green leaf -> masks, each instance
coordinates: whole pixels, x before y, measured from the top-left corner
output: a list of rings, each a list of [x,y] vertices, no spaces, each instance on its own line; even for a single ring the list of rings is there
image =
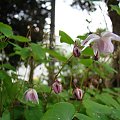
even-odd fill
[[[30,46],[31,46],[33,58],[37,61],[40,61],[45,58],[45,51],[40,45],[33,43],[31,43]]]
[[[0,40],[4,38],[6,37],[4,35],[0,35]]]
[[[120,15],[120,7],[117,5],[110,5],[112,10],[115,10],[117,13],[118,14]]]
[[[1,22],[0,23],[0,32],[2,33],[7,37],[9,37],[13,35],[13,33],[12,28],[8,25]]]
[[[93,60],[91,59],[80,59],[80,63],[86,66],[86,67],[90,66],[93,62]]]
[[[111,112],[110,117],[111,118],[113,118],[113,120],[120,120],[120,107],[119,109],[115,109]]]
[[[62,102],[58,103],[52,106],[54,107],[51,108],[46,112],[41,120],[72,120],[73,116],[74,116],[75,110],[74,106],[70,103],[66,102]]]
[[[24,115],[24,106],[20,105],[22,106],[19,105],[18,107],[17,105],[13,107],[15,108],[13,109],[11,109],[11,114],[12,116],[14,112],[14,120],[19,120],[20,118],[23,119],[20,117]],[[18,102],[18,101],[17,100],[17,102]]]
[[[60,41],[60,42],[64,42],[68,44],[73,44],[74,42],[72,38],[67,34],[64,32],[60,30],[59,32],[59,36],[61,36]]]
[[[80,120],[96,120],[86,115],[80,113],[76,113],[75,116],[77,118]]]
[[[7,109],[6,112],[5,110],[2,116],[2,119],[0,120],[10,120],[10,113]]]
[[[0,42],[0,50],[5,48],[8,44],[7,42]]]
[[[92,48],[88,47],[81,53],[84,55],[93,56],[94,55],[93,50]]]
[[[8,96],[10,96],[12,87],[12,82],[11,78],[6,71],[0,70],[0,80],[4,81],[3,82],[3,86],[4,86]]]
[[[26,120],[40,120],[41,116],[42,118],[43,113],[42,109],[43,110],[41,105],[38,106],[32,107],[27,107],[29,108],[25,110],[25,116]]]
[[[10,42],[8,42],[14,46],[14,51],[16,52],[12,54],[14,55],[15,54],[20,55],[23,60],[26,60],[31,54],[30,48],[29,47],[25,47],[23,48],[19,46],[16,44]]]
[[[102,102],[103,103],[107,105],[112,106],[118,108],[119,107],[120,109],[120,106],[117,102],[117,101],[113,99],[112,95],[111,95],[107,93],[101,93],[103,94],[96,95],[96,98]]]
[[[67,59],[68,58],[66,58],[59,53],[55,51],[47,49],[44,50],[47,52],[52,56],[61,61],[65,62]]]
[[[50,93],[51,89],[52,88],[47,85],[45,85],[41,84],[43,85],[39,85],[38,91],[44,93]]]
[[[113,90],[116,92],[120,92],[120,88],[118,87],[115,88],[114,86]]]
[[[18,48],[22,48],[17,44],[13,43],[9,41],[10,44],[14,46],[18,49]]]
[[[104,63],[102,64],[101,64],[104,68],[106,72],[111,73],[116,73],[118,72],[109,65],[110,64]]]
[[[15,67],[10,64],[4,64],[0,65],[0,67],[1,67],[11,70],[15,71],[16,70]]]
[[[107,93],[111,95],[117,95],[117,93],[118,92],[114,91],[114,89],[107,88],[103,88],[103,93]]]
[[[107,116],[111,114],[112,108],[109,107],[105,105],[103,105],[89,99],[90,100],[84,100],[83,104],[86,109],[86,111],[87,115],[88,115],[98,120],[109,120]]]
[[[3,81],[10,80],[11,79],[9,75],[7,74],[8,73],[2,70],[0,70],[0,80],[5,80]]]
[[[117,97],[116,99],[119,104],[120,104],[120,97]]]
[[[86,39],[87,38],[87,34],[83,35],[80,35],[76,37],[82,40]]]
[[[16,35],[11,36],[10,38],[20,42],[30,42],[30,39],[26,38],[27,37]]]
[[[15,53],[20,55],[23,60],[26,60],[29,56],[30,58],[30,53],[31,53],[29,48],[27,47],[23,48],[19,49],[21,50],[15,51]]]

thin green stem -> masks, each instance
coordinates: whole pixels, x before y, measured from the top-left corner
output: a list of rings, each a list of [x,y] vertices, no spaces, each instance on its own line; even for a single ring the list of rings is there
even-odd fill
[[[0,83],[0,94],[1,92],[0,99],[0,118],[2,115],[2,106],[3,108],[2,103],[2,80]]]
[[[3,79],[1,77],[0,86],[0,94],[1,92],[0,99],[0,116],[2,116],[3,108],[3,98],[2,100],[3,93],[2,95],[3,91]],[[3,59],[4,59],[2,55],[2,61],[1,62],[2,66],[1,70],[4,70],[3,65]],[[1,52],[3,56],[3,48],[1,51]]]
[[[54,82],[64,67],[70,60],[73,56],[73,53],[62,66],[61,68],[55,76],[54,80]]]
[[[50,97],[52,92],[52,88],[51,88],[49,93],[47,97],[47,99],[45,99],[44,111],[46,111],[46,107]]]
[[[87,79],[89,70],[89,68],[87,68],[86,70],[85,68],[84,75],[84,76],[81,81],[80,88],[82,88],[83,84],[85,79]]]

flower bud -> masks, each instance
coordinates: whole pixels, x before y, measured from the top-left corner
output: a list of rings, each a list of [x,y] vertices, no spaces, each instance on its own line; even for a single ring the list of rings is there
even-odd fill
[[[94,56],[94,60],[97,61],[98,61],[99,57],[99,55],[98,50],[97,52]]]
[[[73,83],[75,86],[78,82],[78,80],[76,79],[75,80],[74,78]]]
[[[80,55],[80,51],[78,46],[76,44],[73,49],[73,54],[75,57],[79,57]]]
[[[83,96],[83,91],[81,89],[77,88],[73,91],[73,95],[79,100],[81,100]]]
[[[52,84],[52,88],[56,94],[60,93],[62,90],[62,84],[57,80]]]
[[[36,103],[40,104],[39,103],[38,95],[35,89],[31,88],[27,89],[29,90],[26,90],[24,95],[26,100],[26,101],[30,101]]]
[[[39,32],[39,27],[35,27],[34,31],[37,32]]]

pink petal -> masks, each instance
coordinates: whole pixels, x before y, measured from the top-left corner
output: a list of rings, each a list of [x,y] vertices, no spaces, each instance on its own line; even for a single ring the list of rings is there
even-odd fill
[[[99,57],[99,53],[98,46],[97,42],[95,42],[92,47],[93,49],[94,54],[96,57],[97,53]]]
[[[113,40],[120,41],[120,36],[117,35],[111,32],[108,31],[106,32],[101,33],[101,36],[104,37],[108,38],[109,40]]]
[[[80,57],[80,51],[78,46],[74,46],[73,51],[73,55],[76,57]]]
[[[82,51],[89,46],[91,42],[96,41],[100,39],[100,36],[99,36],[95,34],[92,34],[90,35],[83,41],[81,43],[82,46],[86,46],[80,51]]]
[[[62,85],[57,79],[52,85],[52,87],[53,91],[57,94],[61,92],[62,92]]]
[[[73,92],[77,99],[81,100],[83,96],[83,91],[81,89],[77,88],[73,91],[75,92]]]
[[[32,89],[32,94],[31,92],[33,101],[37,102],[38,104],[39,102],[38,95],[36,91],[37,90]]]
[[[81,45],[84,46],[90,41],[88,40],[95,39],[93,40],[98,39],[100,38],[98,35],[94,34],[90,34],[86,39],[81,42]],[[89,44],[90,44],[90,43],[89,42]]]
[[[25,92],[24,96],[25,95],[26,102],[27,101],[35,102],[36,103],[37,102],[39,104],[38,94],[37,94],[36,90],[35,90],[31,88],[30,88]]]
[[[97,41],[97,44],[99,52],[103,54],[108,54],[113,52],[114,51],[114,47],[111,41],[112,40],[109,40],[106,38],[107,39],[103,38],[105,39],[100,39],[100,41]]]

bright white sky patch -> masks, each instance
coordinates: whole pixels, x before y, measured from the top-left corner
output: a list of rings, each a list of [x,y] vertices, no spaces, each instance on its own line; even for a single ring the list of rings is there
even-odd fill
[[[78,10],[74,8],[71,7],[71,6],[64,2],[64,0],[56,0],[56,12],[55,23],[56,35],[58,35],[60,29],[61,30],[62,30],[69,34],[71,37],[75,38],[76,36],[81,35],[87,32],[89,32],[88,28],[87,30],[87,25],[91,31],[95,32],[97,28],[106,28],[106,24],[107,22],[108,31],[109,30],[112,30],[111,26],[111,22],[107,14],[107,7],[106,7],[104,2],[100,2],[98,3],[97,1],[97,10],[95,12],[91,12],[90,15],[89,15],[87,11]],[[86,19],[90,20],[92,21],[89,25],[86,21]],[[101,10],[98,5],[100,5],[102,9],[102,12]],[[105,21],[106,19],[106,23],[105,23]]]

